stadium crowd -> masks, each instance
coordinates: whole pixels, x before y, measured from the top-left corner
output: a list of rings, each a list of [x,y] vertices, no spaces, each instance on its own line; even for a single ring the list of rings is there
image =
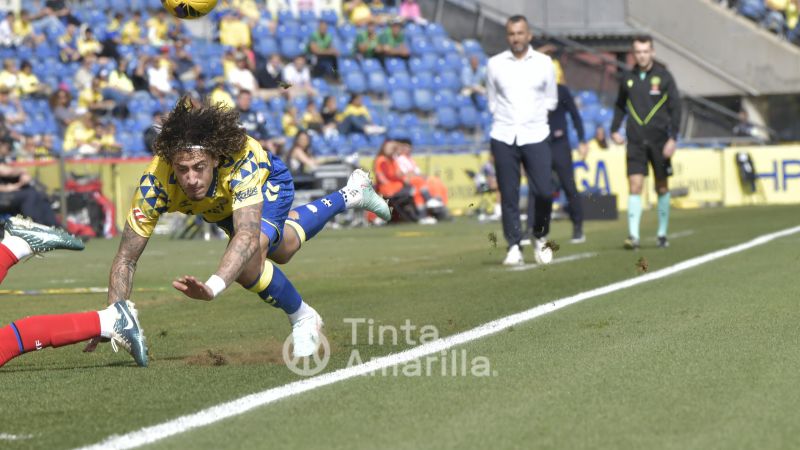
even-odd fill
[[[399,5],[366,3],[361,0],[344,1],[341,11],[323,11],[319,16],[308,10],[271,12],[253,0],[222,1],[212,14],[213,38],[194,38],[183,22],[168,15],[156,0],[128,2],[51,0],[26,2],[19,13],[9,12],[0,24],[0,56],[3,66],[0,76],[0,133],[5,161],[45,158],[62,153],[71,157],[146,156],[161,115],[184,93],[239,108],[246,128],[274,152],[291,158],[295,169],[314,168],[316,158],[378,148],[387,137],[411,140],[417,145],[460,148],[482,138],[490,123],[482,88],[486,57],[477,42],[454,43],[439,24],[426,24],[415,0],[403,0]]]
[[[740,14],[756,22],[767,29],[795,44],[800,46],[800,0],[716,0],[721,4],[735,10]]]

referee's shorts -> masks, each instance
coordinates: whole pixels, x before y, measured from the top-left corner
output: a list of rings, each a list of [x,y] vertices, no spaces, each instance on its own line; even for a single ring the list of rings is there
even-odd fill
[[[627,145],[627,175],[639,174],[647,176],[648,172],[648,161],[651,165],[656,179],[665,179],[672,175],[673,173],[670,159],[663,156],[663,148],[668,139],[669,138],[647,141],[629,141]]]

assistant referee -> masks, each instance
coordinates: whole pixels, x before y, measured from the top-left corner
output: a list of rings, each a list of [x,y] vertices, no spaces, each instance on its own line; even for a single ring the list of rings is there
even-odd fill
[[[668,247],[667,232],[670,208],[670,196],[667,178],[672,175],[671,158],[676,149],[676,141],[679,131],[681,116],[680,98],[675,80],[667,69],[654,61],[655,54],[652,37],[640,36],[633,39],[632,50],[637,65],[622,77],[611,128],[613,142],[624,145],[625,140],[618,131],[624,116],[628,115],[626,130],[627,138],[627,171],[629,182],[628,220],[629,226],[629,235],[624,244],[626,249],[638,249],[640,245],[639,232],[642,209],[641,195],[644,178],[648,173],[648,161],[653,170],[658,198],[658,221],[657,244],[660,248]]]

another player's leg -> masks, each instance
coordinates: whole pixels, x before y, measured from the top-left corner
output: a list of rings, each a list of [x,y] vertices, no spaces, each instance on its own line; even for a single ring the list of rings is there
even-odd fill
[[[128,301],[120,301],[103,310],[70,314],[34,316],[15,321],[9,325],[0,329],[0,367],[18,355],[48,347],[59,347],[85,341],[99,336],[110,339],[115,350],[121,345],[132,355],[139,366],[146,366],[148,362],[147,350],[142,331],[138,323],[138,316],[133,304]]]
[[[548,141],[525,145],[520,148],[524,168],[534,195],[533,246],[535,260],[539,264],[549,264],[553,258],[553,249],[547,245],[552,207],[552,154]]]
[[[671,197],[668,186],[668,178],[656,179],[656,188],[658,195],[658,203],[657,207],[658,211],[658,221],[657,244],[659,248],[665,248],[669,246],[667,237],[670,209],[670,203]]]
[[[573,230],[571,243],[581,243],[585,242],[585,236],[583,232],[583,214],[581,200],[575,182],[572,155],[572,151],[569,144],[569,140],[565,138],[560,138],[552,142],[553,168],[558,176],[561,185],[567,197],[569,215],[573,225]]]
[[[0,248],[0,283],[4,279],[9,269],[20,260],[31,255],[58,249],[81,250],[85,247],[82,241],[62,230],[42,225],[25,218],[18,216],[6,220],[4,227],[5,233]]]
[[[523,264],[524,260],[521,250],[520,242],[522,237],[522,233],[519,208],[520,188],[520,165],[521,159],[519,149],[493,138],[490,143],[491,152],[494,162],[496,176],[501,199],[503,233],[508,245],[508,252],[502,264],[507,265],[514,265]]]

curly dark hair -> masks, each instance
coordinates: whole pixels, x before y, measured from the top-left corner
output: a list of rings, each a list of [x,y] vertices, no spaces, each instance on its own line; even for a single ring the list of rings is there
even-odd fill
[[[189,96],[183,96],[177,103],[175,107],[164,119],[161,130],[153,144],[154,153],[167,161],[171,161],[175,154],[187,150],[201,150],[213,156],[222,161],[239,151],[245,146],[247,137],[246,130],[240,125],[238,111],[220,104],[212,104],[206,99],[199,103],[195,103]]]

